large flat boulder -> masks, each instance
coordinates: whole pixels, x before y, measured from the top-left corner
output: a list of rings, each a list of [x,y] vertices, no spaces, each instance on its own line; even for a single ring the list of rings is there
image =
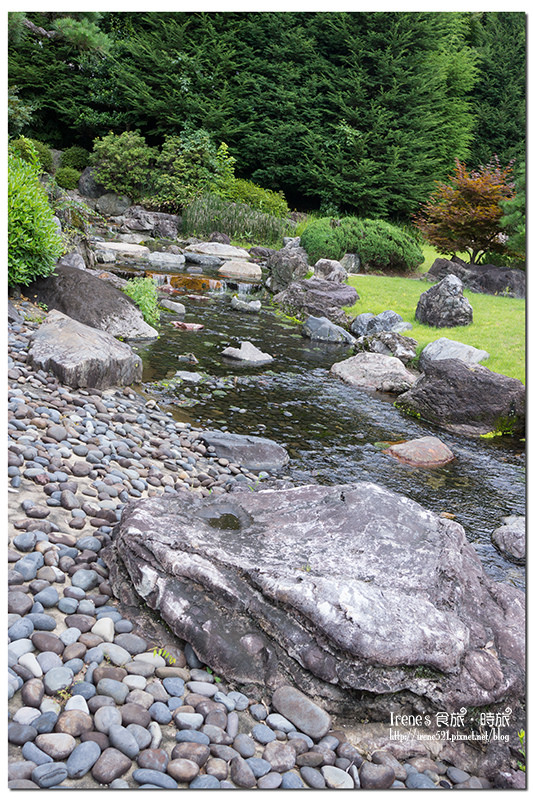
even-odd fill
[[[218,270],[218,274],[223,277],[229,277],[239,279],[255,281],[261,281],[262,273],[261,267],[257,264],[245,261],[242,259],[234,259],[225,262]]]
[[[332,365],[330,372],[350,384],[361,388],[397,394],[403,393],[416,382],[416,375],[408,370],[400,359],[380,353],[368,352],[361,352],[356,355]]]
[[[224,260],[244,259],[249,261],[250,255],[247,250],[230,245],[217,242],[201,242],[189,245],[185,248],[185,252],[197,253],[203,255],[215,256]]]
[[[56,310],[51,310],[33,335],[28,355],[30,363],[34,368],[52,372],[62,383],[73,388],[84,387],[106,388],[140,382],[142,378],[142,361],[125,342],[119,341],[109,334],[76,321]]]
[[[206,499],[184,490],[175,496],[158,495],[126,506],[111,545],[103,552],[115,595],[128,605],[144,602],[159,613],[176,634],[190,643],[200,658],[219,674],[245,687],[266,686],[274,690],[290,682],[308,695],[327,699],[329,709],[353,713],[354,701],[360,713],[388,719],[392,702],[405,713],[408,708],[457,711],[462,707],[517,701],[524,692],[524,594],[512,586],[492,581],[486,574],[461,525],[424,509],[417,503],[374,484],[364,482],[337,486],[303,486],[284,490],[242,491]]]
[[[110,252],[121,258],[126,259],[145,260],[149,258],[150,254],[149,248],[145,246],[124,241],[98,241],[94,243],[97,260],[99,251]]]
[[[158,332],[144,321],[141,311],[130,298],[109,282],[102,280],[91,272],[63,266],[55,268],[54,274],[34,282],[31,286],[31,293],[41,302],[46,304],[49,309],[55,309],[88,326],[125,338],[154,338],[158,336]]]
[[[522,436],[525,429],[525,413],[526,395],[524,385],[518,380],[492,372],[479,364],[469,365],[458,359],[429,361],[425,366],[425,372],[412,387],[397,399],[395,405],[406,412],[459,434],[474,436],[495,432]]]
[[[217,458],[225,458],[229,461],[237,463],[251,470],[258,470],[276,471],[285,466],[289,461],[289,456],[284,447],[267,438],[249,435],[233,434],[221,431],[202,431],[199,436],[207,447],[213,447]]]
[[[347,326],[349,320],[342,307],[351,306],[360,298],[357,291],[351,286],[317,278],[312,278],[293,282],[285,289],[274,296],[274,301],[285,311],[292,315],[305,318],[309,316],[326,317],[336,324]]]

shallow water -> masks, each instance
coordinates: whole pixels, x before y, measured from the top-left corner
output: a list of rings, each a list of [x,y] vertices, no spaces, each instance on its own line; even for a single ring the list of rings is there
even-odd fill
[[[158,341],[131,343],[143,359],[145,383],[168,379],[178,370],[200,372],[219,379],[219,386],[182,385],[177,395],[158,395],[159,404],[172,410],[176,417],[206,427],[265,436],[286,446],[292,458],[287,470],[295,482],[330,484],[364,480],[376,482],[411,498],[437,513],[448,512],[462,525],[491,577],[524,588],[524,569],[505,560],[490,542],[490,535],[504,516],[525,513],[525,476],[523,448],[520,442],[506,439],[490,440],[471,439],[454,435],[410,417],[393,408],[394,396],[363,391],[348,385],[328,374],[332,364],[351,355],[344,346],[313,343],[301,335],[301,326],[278,314],[259,286],[226,281],[214,286],[215,271],[202,279],[185,272],[171,280],[168,273],[158,275],[150,270],[161,284],[171,284],[179,291],[165,296],[186,304],[185,321],[204,324],[204,330],[194,332],[175,329],[169,322],[180,317],[164,312]],[[439,469],[418,469],[401,464],[375,447],[376,442],[392,442],[434,434],[451,448],[457,459]],[[250,341],[275,360],[264,366],[246,366],[219,355],[226,346],[239,346],[240,341]],[[230,307],[231,296],[237,292],[262,299],[263,308],[259,314],[237,312]],[[178,358],[191,353],[199,362],[193,365]]]

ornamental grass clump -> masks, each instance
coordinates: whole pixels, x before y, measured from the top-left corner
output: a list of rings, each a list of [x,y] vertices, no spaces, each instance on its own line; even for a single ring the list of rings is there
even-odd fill
[[[46,277],[52,273],[57,260],[64,251],[64,246],[59,227],[56,222],[45,190],[40,182],[41,167],[37,152],[30,141],[26,140],[25,146],[27,161],[11,149],[8,154],[8,285],[12,287],[18,285],[26,286],[38,278]]]
[[[277,217],[253,209],[246,204],[227,201],[214,194],[205,194],[192,202],[183,210],[183,231],[185,236],[195,235],[201,237],[206,237],[216,231],[225,233],[235,240],[248,241],[275,247],[281,246],[282,238],[287,232],[287,222]]]

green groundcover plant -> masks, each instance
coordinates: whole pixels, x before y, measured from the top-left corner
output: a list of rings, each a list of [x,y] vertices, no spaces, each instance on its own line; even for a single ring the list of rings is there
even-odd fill
[[[30,161],[25,160],[10,149],[8,156],[8,283],[10,287],[29,284],[36,279],[50,275],[53,271],[57,258],[63,253],[64,247],[60,231],[53,217],[53,212],[48,202],[47,195],[39,180],[41,170],[37,153],[30,141],[26,140]]]
[[[152,278],[136,278],[128,281],[128,285],[121,290],[133,300],[142,312],[144,320],[150,325],[155,326],[159,323],[160,318],[160,314],[157,303],[157,290],[155,282]]]

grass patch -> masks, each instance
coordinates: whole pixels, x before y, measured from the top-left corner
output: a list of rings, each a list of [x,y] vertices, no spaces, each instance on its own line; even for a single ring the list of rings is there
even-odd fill
[[[356,275],[349,278],[348,283],[357,289],[360,299],[354,306],[345,310],[353,316],[366,312],[377,314],[391,308],[413,325],[413,330],[405,333],[418,341],[417,354],[430,342],[443,337],[461,342],[489,352],[490,358],[481,363],[492,371],[518,379],[525,384],[525,300],[521,299],[481,294],[463,291],[473,308],[473,323],[469,326],[450,328],[435,328],[415,322],[415,312],[420,294],[430,288],[428,283],[407,278],[370,275]]]

